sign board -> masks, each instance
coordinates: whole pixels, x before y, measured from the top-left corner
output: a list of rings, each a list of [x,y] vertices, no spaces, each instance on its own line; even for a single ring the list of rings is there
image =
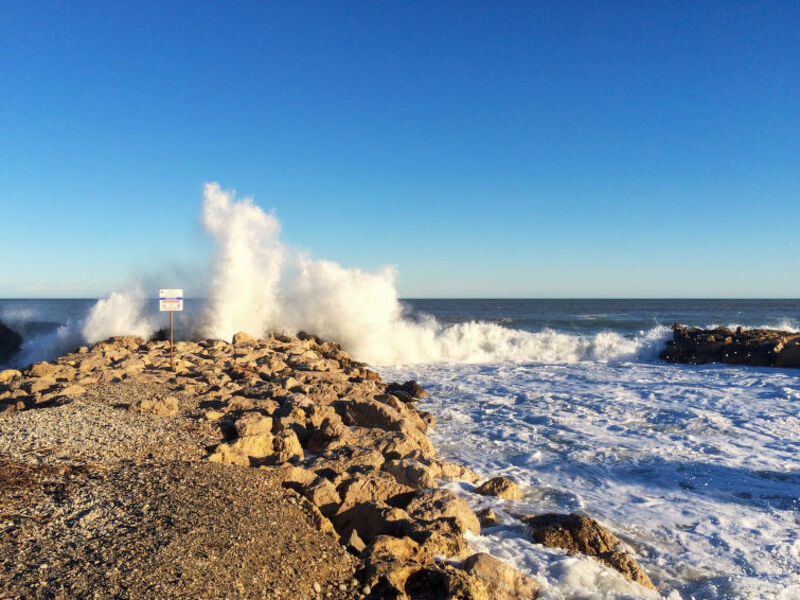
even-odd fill
[[[183,311],[183,289],[159,289],[159,305],[160,311]]]

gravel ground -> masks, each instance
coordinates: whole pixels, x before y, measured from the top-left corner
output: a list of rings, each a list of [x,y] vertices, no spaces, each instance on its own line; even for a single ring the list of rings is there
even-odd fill
[[[218,428],[194,417],[191,406],[181,400],[181,414],[173,418],[138,414],[126,409],[137,397],[154,393],[147,384],[118,383],[92,386],[84,397],[62,405],[25,411],[0,420],[0,598],[358,598],[360,589],[353,577],[360,564],[342,548],[332,535],[319,532],[304,508],[265,471],[205,462],[206,449],[220,440]]]

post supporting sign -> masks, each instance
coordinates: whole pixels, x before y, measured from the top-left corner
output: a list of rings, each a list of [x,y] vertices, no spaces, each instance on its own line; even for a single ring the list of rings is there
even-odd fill
[[[175,371],[174,362],[174,350],[173,329],[174,321],[173,316],[175,311],[183,311],[183,289],[159,289],[159,308],[161,312],[168,311],[170,314],[170,367],[173,372]]]

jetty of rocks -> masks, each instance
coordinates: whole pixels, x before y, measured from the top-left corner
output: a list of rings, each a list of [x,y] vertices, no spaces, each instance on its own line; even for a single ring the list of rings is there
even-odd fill
[[[719,363],[739,365],[800,368],[800,333],[766,329],[745,329],[738,327],[735,331],[723,326],[712,329],[705,329],[690,327],[675,323],[672,328],[674,338],[667,343],[667,348],[661,352],[660,357],[668,362],[694,364]]]
[[[463,498],[439,485],[454,480],[470,482],[480,494],[515,500],[523,494],[514,482],[503,477],[485,478],[460,465],[437,458],[427,433],[435,418],[415,405],[428,394],[416,382],[388,383],[332,342],[301,333],[297,337],[274,334],[260,340],[240,332],[231,340],[180,341],[175,346],[175,372],[169,369],[169,342],[118,336],[47,362],[0,373],[0,495],[0,597],[51,598],[102,597],[129,598],[434,598],[529,600],[538,596],[537,581],[487,554],[473,553],[465,537],[502,522],[490,508],[477,516]],[[546,522],[528,522],[533,541],[587,554],[650,588],[650,580],[612,534],[590,519],[550,517]],[[581,547],[574,539],[601,540]],[[569,535],[551,532],[568,527]]]

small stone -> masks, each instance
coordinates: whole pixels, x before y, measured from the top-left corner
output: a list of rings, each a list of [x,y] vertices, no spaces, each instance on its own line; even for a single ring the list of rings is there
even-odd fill
[[[371,593],[371,588],[369,585],[365,585],[361,590],[363,594],[367,595]]]
[[[314,582],[312,588],[313,586],[314,591],[319,594],[321,591],[321,586],[318,582]]]

